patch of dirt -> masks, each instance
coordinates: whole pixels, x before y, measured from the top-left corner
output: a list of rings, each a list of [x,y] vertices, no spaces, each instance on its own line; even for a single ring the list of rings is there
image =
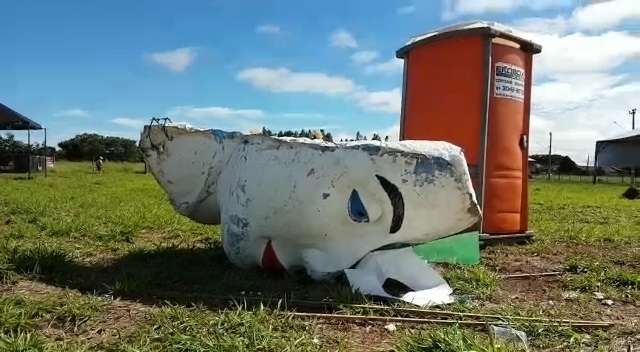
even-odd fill
[[[336,321],[335,323],[331,323],[321,322],[316,325],[317,331],[320,335],[320,339],[324,336],[328,337],[332,340],[338,342],[338,346],[327,346],[323,344],[323,347],[328,347],[331,351],[339,347],[343,350],[352,351],[389,351],[392,347],[394,338],[394,334],[399,334],[402,324],[396,324],[398,330],[394,332],[390,332],[384,328],[384,324],[360,325],[341,322]]]
[[[535,247],[523,246],[498,246],[486,248],[482,253],[482,261],[484,265],[501,274],[514,273],[535,273],[557,271],[563,271],[566,259],[570,257],[583,256],[598,258],[603,257],[621,266],[634,267],[640,267],[640,246],[627,246],[611,245],[606,243],[590,244],[564,244],[546,245],[542,254]],[[615,258],[608,257],[606,253],[615,253]],[[616,258],[625,258],[623,260]]]
[[[80,337],[87,341],[92,345],[107,344],[123,338],[133,333],[137,327],[148,320],[148,313],[151,308],[135,302],[115,300],[108,305],[104,314],[92,323],[92,328],[89,333]]]
[[[531,255],[531,253],[508,253],[503,251],[495,253],[487,252],[484,258],[484,264],[488,267],[501,274],[526,273],[536,273],[558,271],[562,271],[564,258],[562,256],[545,254],[537,255]]]
[[[524,279],[503,279],[499,289],[494,296],[499,301],[509,301],[518,300],[528,302],[545,302],[552,300],[562,299],[562,279],[558,277],[535,277]]]
[[[148,313],[152,307],[136,302],[124,300],[107,300],[103,311],[82,326],[66,326],[53,322],[42,322],[41,331],[45,336],[58,340],[78,339],[91,346],[106,344],[124,338],[133,332],[137,327],[148,319]],[[40,298],[44,299],[53,295],[57,296],[65,294],[81,297],[81,293],[75,290],[65,289],[33,281],[23,280],[11,285],[0,286],[0,293],[5,294],[18,295],[30,298]]]

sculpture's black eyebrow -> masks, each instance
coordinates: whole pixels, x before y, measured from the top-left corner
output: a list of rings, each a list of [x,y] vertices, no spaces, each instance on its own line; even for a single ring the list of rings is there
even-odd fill
[[[393,211],[392,219],[390,229],[390,233],[396,233],[401,227],[403,222],[404,216],[404,202],[403,197],[397,186],[396,186],[384,177],[379,175],[375,175],[384,190],[387,194],[391,202],[392,207]]]

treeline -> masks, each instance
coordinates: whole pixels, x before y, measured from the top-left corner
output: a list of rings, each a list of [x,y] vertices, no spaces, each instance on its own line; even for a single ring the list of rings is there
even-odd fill
[[[276,137],[293,137],[298,138],[321,139],[325,141],[333,142],[333,137],[331,133],[327,132],[323,129],[315,130],[307,129],[309,130],[302,129],[299,131],[289,130],[274,132],[267,128],[263,126],[261,133],[262,135]]]
[[[551,160],[551,171],[556,173],[567,174],[578,174],[586,171],[581,169],[569,156],[564,155],[553,154],[551,155],[541,154],[530,155],[530,158],[534,159],[541,169],[546,170],[549,164],[549,160]]]
[[[307,129],[309,130],[302,129],[299,131],[289,130],[274,132],[264,126],[261,131],[261,134],[266,136],[285,137],[291,137],[315,139],[321,139],[325,141],[334,142],[333,135],[323,129],[315,130]],[[339,142],[354,141],[364,141],[368,140],[366,135],[362,135],[358,130],[354,138],[346,138],[348,139],[341,138]],[[381,141],[384,139],[378,134],[374,132],[370,139],[370,140]],[[389,136],[385,136],[384,141],[389,141]]]
[[[27,143],[17,140],[16,140],[14,134],[8,133],[4,136],[0,135],[0,155],[10,156],[17,155],[26,155],[29,151],[29,147]],[[31,144],[31,153],[35,155],[44,155],[45,151],[44,146],[38,143]],[[55,152],[55,148],[50,146],[46,148],[47,150],[47,155],[53,155]]]
[[[58,157],[74,161],[79,161],[83,160],[88,161],[94,160],[101,156],[105,159],[111,161],[128,161],[135,162],[142,161],[142,153],[137,145],[136,141],[120,137],[106,136],[95,134],[84,133],[67,140],[58,143],[59,148]]]

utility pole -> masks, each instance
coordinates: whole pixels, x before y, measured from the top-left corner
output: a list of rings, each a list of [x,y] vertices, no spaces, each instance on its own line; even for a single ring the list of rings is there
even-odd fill
[[[552,132],[549,132],[549,145],[548,158],[548,162],[547,179],[550,180],[551,178],[551,169],[552,161],[551,163],[552,144]]]
[[[587,157],[586,168],[587,174],[589,174],[589,170],[590,158],[590,154],[588,154]]]
[[[629,112],[629,113],[632,117],[632,130],[635,130],[635,120],[636,108],[632,108]]]

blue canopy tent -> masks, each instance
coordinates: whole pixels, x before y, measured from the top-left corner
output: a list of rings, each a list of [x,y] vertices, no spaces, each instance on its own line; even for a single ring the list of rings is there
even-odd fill
[[[45,157],[44,172],[46,177],[47,171],[46,158],[47,154],[46,133],[46,128],[44,128],[38,123],[21,114],[1,103],[0,104],[0,130],[15,130],[27,131],[27,143],[28,147],[27,158],[27,168],[28,178],[31,178],[32,165],[31,154],[31,130],[44,130],[44,145]]]

